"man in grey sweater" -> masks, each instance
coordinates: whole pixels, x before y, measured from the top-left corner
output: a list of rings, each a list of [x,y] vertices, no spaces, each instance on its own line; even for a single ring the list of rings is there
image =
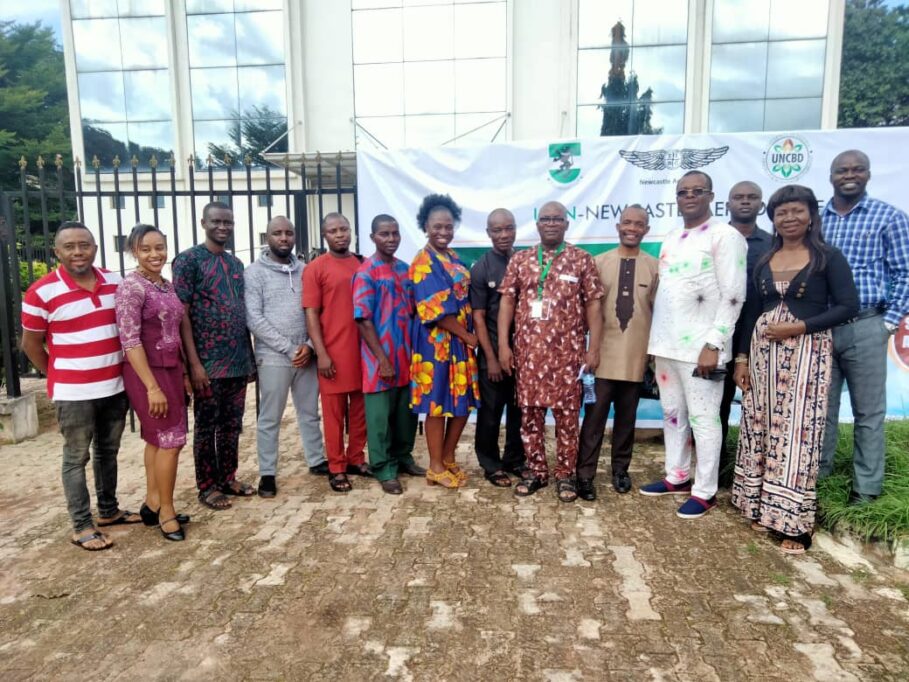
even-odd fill
[[[262,251],[259,259],[246,268],[244,273],[247,326],[253,335],[260,393],[259,414],[257,424],[257,447],[260,475],[258,494],[263,497],[275,497],[277,490],[276,482],[279,430],[289,390],[292,396],[307,463],[312,474],[328,473],[318,414],[318,381],[313,349],[309,343],[305,319],[301,305],[302,275],[305,265],[294,255],[295,233],[293,224],[284,216],[276,216],[268,224],[266,234],[267,245]]]

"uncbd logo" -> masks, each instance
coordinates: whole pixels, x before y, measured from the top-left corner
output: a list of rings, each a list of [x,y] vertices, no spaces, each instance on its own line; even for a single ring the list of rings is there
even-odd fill
[[[767,173],[773,178],[779,181],[791,182],[807,172],[810,167],[812,158],[812,152],[807,142],[801,137],[794,135],[788,135],[775,138],[764,153],[764,166]]]

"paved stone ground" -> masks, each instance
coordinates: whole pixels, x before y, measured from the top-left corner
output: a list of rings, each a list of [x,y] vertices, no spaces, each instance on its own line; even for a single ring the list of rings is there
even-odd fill
[[[771,541],[750,531],[722,497],[721,508],[697,522],[677,519],[673,499],[614,494],[601,473],[598,503],[559,504],[551,487],[523,501],[482,481],[472,455],[470,426],[458,455],[473,476],[467,488],[452,493],[409,478],[404,496],[385,496],[374,482],[355,478],[351,495],[335,495],[302,464],[296,429],[286,414],[278,498],[239,500],[231,511],[211,512],[194,501],[191,453],[184,453],[178,483],[178,508],[193,515],[186,542],[173,545],[142,525],[114,529],[115,548],[98,554],[81,551],[67,543],[69,528],[59,480],[60,437],[51,427],[35,440],[0,450],[0,519],[0,677],[5,680],[33,679],[548,680],[906,680],[909,674],[909,577],[823,535],[805,557],[783,557]],[[120,456],[120,500],[137,510],[144,491],[139,434],[126,434]],[[632,473],[637,484],[660,472],[661,447],[645,444],[637,449]],[[248,418],[242,441],[241,475],[255,483],[254,427]]]

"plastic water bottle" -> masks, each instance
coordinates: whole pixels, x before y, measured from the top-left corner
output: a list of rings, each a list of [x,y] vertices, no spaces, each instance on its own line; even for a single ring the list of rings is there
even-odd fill
[[[595,375],[589,372],[584,372],[581,379],[583,390],[583,402],[587,404],[596,403],[595,380]]]

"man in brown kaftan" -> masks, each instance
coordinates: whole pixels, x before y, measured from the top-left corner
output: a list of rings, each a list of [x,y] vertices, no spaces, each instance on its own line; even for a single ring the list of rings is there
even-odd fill
[[[499,290],[502,295],[498,319],[499,337],[499,361],[506,373],[516,372],[518,401],[523,414],[521,433],[531,477],[520,482],[514,492],[521,497],[532,494],[548,483],[549,473],[544,446],[545,413],[550,408],[556,421],[557,461],[554,471],[559,499],[568,502],[577,498],[573,477],[577,457],[581,395],[579,375],[582,365],[593,371],[598,367],[602,320],[600,305],[603,289],[592,256],[563,240],[568,227],[565,207],[557,202],[549,202],[540,209],[537,225],[542,242],[536,247],[519,252],[512,257]],[[515,327],[513,356],[506,341],[513,319]],[[590,351],[585,347],[585,332],[590,329]]]

